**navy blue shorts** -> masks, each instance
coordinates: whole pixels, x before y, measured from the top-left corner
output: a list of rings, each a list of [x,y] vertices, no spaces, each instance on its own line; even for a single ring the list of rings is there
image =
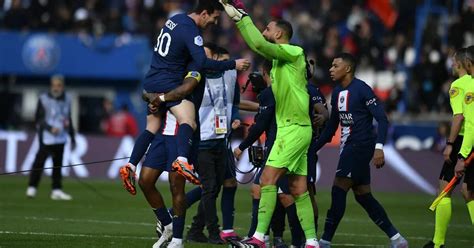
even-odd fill
[[[172,136],[157,134],[151,144],[148,150],[143,166],[155,169],[162,171],[170,171],[172,163],[177,157],[177,136]]]
[[[313,185],[316,181],[316,176],[317,170],[316,172],[317,163],[318,159],[317,152],[315,145],[317,143],[313,139],[308,150],[307,159],[307,164],[308,168],[307,169],[307,183],[313,183]]]
[[[342,177],[349,178],[353,180],[354,185],[369,185],[371,180],[370,175],[370,162],[374,154],[375,144],[366,145],[348,144],[343,148],[343,150],[340,155],[338,166],[336,172],[336,177]]]

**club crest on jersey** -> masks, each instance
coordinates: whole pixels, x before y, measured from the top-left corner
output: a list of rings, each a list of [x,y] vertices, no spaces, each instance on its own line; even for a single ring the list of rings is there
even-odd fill
[[[203,46],[203,40],[201,36],[196,36],[194,39],[194,43],[198,46]]]
[[[459,89],[455,87],[452,87],[449,91],[450,98],[452,98],[456,97],[459,93]]]
[[[346,90],[339,92],[338,101],[339,99],[338,106],[338,110],[341,111],[348,111],[348,108],[349,92]]]
[[[472,92],[470,92],[466,94],[465,97],[465,104],[469,104],[473,102],[474,100],[474,93]]]

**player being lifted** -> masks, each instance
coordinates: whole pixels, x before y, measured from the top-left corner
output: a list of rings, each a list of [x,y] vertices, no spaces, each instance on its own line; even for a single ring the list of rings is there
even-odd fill
[[[264,235],[267,230],[275,207],[277,196],[277,190],[276,183],[280,177],[288,173],[290,193],[294,196],[298,215],[306,237],[306,247],[319,247],[316,237],[312,204],[308,193],[306,177],[307,173],[307,152],[311,141],[312,129],[309,114],[309,97],[306,87],[306,61],[302,47],[290,45],[289,41],[292,35],[292,25],[285,20],[273,21],[268,24],[263,34],[259,32],[248,15],[245,13],[243,4],[239,0],[228,3],[221,1],[229,17],[235,21],[242,36],[251,49],[267,59],[272,61],[273,67],[271,71],[272,89],[275,99],[275,108],[277,127],[277,136],[260,180],[261,188],[261,197],[259,205],[257,229],[252,238],[241,242],[233,242],[236,247],[265,247]]]
[[[391,248],[403,248],[408,247],[408,243],[391,223],[384,209],[371,193],[370,184],[370,160],[378,168],[384,167],[384,160],[383,145],[385,141],[388,127],[388,121],[382,105],[377,99],[372,90],[366,83],[354,77],[356,65],[355,59],[351,54],[343,53],[333,59],[330,75],[333,80],[339,83],[332,92],[331,106],[332,106],[330,119],[315,146],[318,151],[323,145],[331,140],[340,123],[341,133],[340,156],[332,191],[332,199],[331,206],[327,213],[324,230],[320,243],[320,248],[328,248],[338,225],[344,214],[346,203],[346,196],[349,189],[353,190],[357,202],[365,209],[369,216],[390,238]],[[371,132],[373,117],[378,123],[377,137]]]
[[[200,34],[200,30],[217,23],[222,7],[216,0],[200,0],[191,14],[178,14],[167,20],[159,35],[155,46],[150,68],[145,77],[144,88],[145,92],[144,97],[155,106],[160,106],[161,110],[156,114],[148,114],[146,129],[137,139],[129,161],[120,171],[126,189],[132,194],[136,193],[134,178],[136,166],[142,157],[160,127],[162,117],[166,109],[170,110],[177,119],[179,125],[177,137],[178,143],[178,156],[171,168],[176,171],[194,184],[199,184],[199,180],[194,173],[193,166],[188,163],[187,158],[192,142],[191,138],[196,127],[195,114],[195,107],[190,99],[185,99],[201,79],[199,71],[203,69],[209,69],[223,71],[232,69],[245,70],[249,67],[249,62],[244,59],[225,61],[218,61],[207,59],[203,47],[203,40]],[[171,91],[182,84],[189,86],[186,93]],[[183,84],[184,75],[185,79]]]

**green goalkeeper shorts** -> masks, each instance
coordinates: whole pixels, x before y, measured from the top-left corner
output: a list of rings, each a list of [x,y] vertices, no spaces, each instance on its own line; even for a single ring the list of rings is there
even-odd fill
[[[312,130],[311,126],[302,126],[297,124],[278,128],[277,131],[276,139],[271,150],[266,164],[276,168],[285,168],[288,170],[288,174],[293,174],[307,176],[307,152],[310,145],[312,134]]]

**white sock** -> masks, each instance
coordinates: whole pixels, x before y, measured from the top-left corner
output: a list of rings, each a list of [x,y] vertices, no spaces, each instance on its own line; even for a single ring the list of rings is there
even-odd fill
[[[255,238],[258,240],[263,242],[264,240],[264,233],[261,233],[256,231],[253,236]]]
[[[389,239],[392,240],[392,241],[397,239],[401,236],[400,233],[398,233],[396,234]]]
[[[164,228],[170,230],[172,230],[172,226],[173,228],[172,223],[171,221],[171,223],[165,226]]]
[[[316,238],[311,238],[313,239],[307,239],[306,241],[306,245],[316,246],[318,243]]]
[[[174,236],[171,241],[173,243],[182,244],[183,242],[183,240],[178,238],[174,238]]]
[[[235,231],[232,229],[228,229],[226,230],[222,230],[222,232],[228,234],[226,233],[231,233]]]
[[[177,159],[178,160],[182,162],[186,162],[187,164],[188,160],[186,157],[178,156]]]
[[[131,163],[128,163],[130,166],[133,172],[134,171],[135,173],[136,169],[136,166]]]

